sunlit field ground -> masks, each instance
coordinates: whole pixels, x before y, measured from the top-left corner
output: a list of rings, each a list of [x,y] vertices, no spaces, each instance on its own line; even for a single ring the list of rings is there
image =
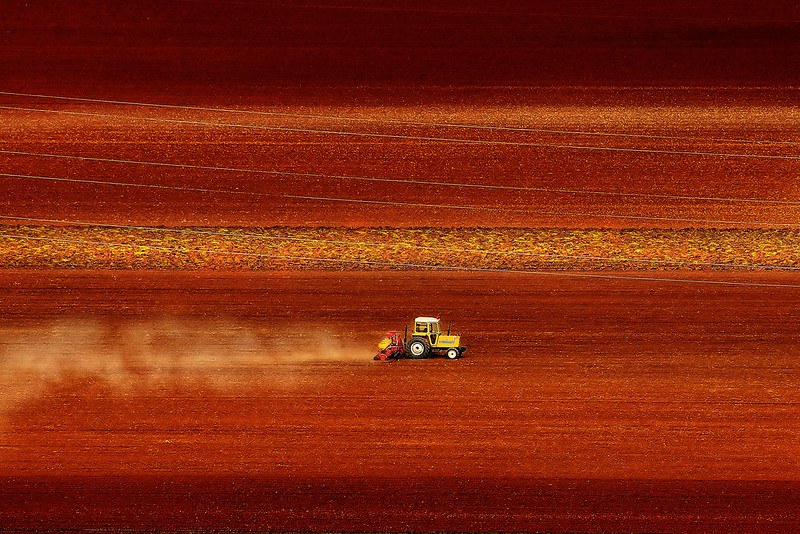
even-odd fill
[[[455,269],[642,270],[800,270],[800,230],[752,229],[628,229],[622,229],[416,228],[315,228],[293,227],[251,228],[150,227],[5,226],[0,234],[0,268],[137,269],[191,269],[244,270],[305,269],[350,270],[451,268]]]

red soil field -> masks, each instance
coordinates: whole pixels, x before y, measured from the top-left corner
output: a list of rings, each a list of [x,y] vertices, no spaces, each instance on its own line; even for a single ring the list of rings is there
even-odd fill
[[[673,282],[526,274],[391,272],[60,271],[0,269],[0,531],[126,530],[229,531],[800,531],[800,377],[796,273],[670,273]],[[796,1],[551,2],[479,1],[344,2],[179,0],[138,2],[11,0],[0,3],[0,213],[5,230],[17,225],[95,223],[174,227],[435,228],[796,229],[799,223],[799,9]],[[383,334],[421,313],[453,318],[469,349],[462,360],[372,362],[373,345]]]
[[[467,90],[445,92],[455,103],[404,104],[389,91],[375,90],[373,96],[384,96],[380,105],[284,103],[236,106],[238,110],[338,116],[556,130],[564,133],[506,131],[275,116],[103,104],[80,104],[27,97],[0,96],[0,106],[89,114],[89,116],[1,109],[0,150],[38,155],[0,153],[4,174],[91,181],[83,183],[0,176],[2,214],[97,222],[150,225],[261,226],[286,225],[423,227],[427,226],[604,227],[732,227],[797,225],[800,194],[795,178],[799,155],[797,125],[800,113],[794,105],[775,103],[773,92],[742,96],[736,90],[719,93],[720,103],[696,101],[696,94],[679,90],[599,92],[603,102],[584,103],[581,91],[554,91],[565,100],[557,105],[543,102],[552,91],[496,91],[517,103],[483,103],[481,93]],[[350,132],[415,138],[371,137],[244,128],[218,124]],[[418,139],[431,138],[518,144],[469,144]],[[48,157],[43,154],[121,160],[128,163]],[[207,167],[201,169],[137,164],[130,161]],[[161,102],[170,100],[137,94],[136,101]],[[489,185],[494,190],[445,184]],[[689,199],[685,197],[722,197],[730,200]],[[297,176],[277,175],[273,172],[311,173]],[[777,98],[793,98],[797,91],[788,91]],[[169,123],[163,120],[199,122],[204,124]]]
[[[796,529],[800,451],[797,447],[800,368],[796,289],[510,275],[419,273],[206,273],[10,271],[2,274],[2,357],[6,396],[0,467],[4,480],[0,525],[6,528],[113,528],[217,528],[375,530],[706,530],[720,527],[758,531]],[[470,347],[463,360],[372,362],[372,346],[385,330],[397,328],[422,309],[453,319]],[[704,274],[710,280],[785,284],[795,282],[791,274]]]
[[[3,3],[0,17],[8,39],[0,53],[5,78],[16,85],[100,90],[149,85],[179,92],[188,86],[235,96],[231,87],[365,85],[564,85],[785,86],[800,85],[800,75],[791,60],[799,48],[795,32],[800,13],[797,3],[791,0],[718,2],[713,0],[677,0],[669,3],[614,0],[598,3],[575,0],[543,0],[534,4],[519,0],[452,0],[392,2],[380,0],[310,2],[303,0],[248,0],[232,2],[213,0],[144,0],[123,4],[106,0],[83,4],[60,0],[10,0]]]

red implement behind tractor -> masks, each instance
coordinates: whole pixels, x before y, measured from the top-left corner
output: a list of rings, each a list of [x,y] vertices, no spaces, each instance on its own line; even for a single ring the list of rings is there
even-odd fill
[[[386,334],[386,339],[379,345],[380,351],[374,356],[374,360],[379,360],[383,361],[390,360],[395,360],[404,357],[406,353],[406,350],[404,341],[395,330]]]

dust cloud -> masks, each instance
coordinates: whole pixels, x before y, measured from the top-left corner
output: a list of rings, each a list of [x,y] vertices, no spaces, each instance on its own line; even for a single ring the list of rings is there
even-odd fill
[[[325,326],[289,324],[266,327],[216,319],[171,318],[152,321],[142,320],[112,322],[96,319],[71,319],[30,326],[0,328],[0,415],[6,414],[22,403],[41,395],[47,388],[68,380],[98,379],[118,391],[207,387],[233,393],[266,384],[298,388],[297,366],[327,363],[370,362],[373,351],[372,343],[352,343],[345,335]]]

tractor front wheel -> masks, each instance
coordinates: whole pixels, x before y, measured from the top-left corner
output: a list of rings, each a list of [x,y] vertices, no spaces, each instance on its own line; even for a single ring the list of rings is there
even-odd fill
[[[413,337],[409,343],[407,349],[408,357],[416,359],[421,359],[427,357],[430,352],[430,346],[428,342],[424,338],[418,337]]]
[[[447,358],[452,360],[457,359],[460,355],[458,349],[452,348],[447,350],[446,354]]]

